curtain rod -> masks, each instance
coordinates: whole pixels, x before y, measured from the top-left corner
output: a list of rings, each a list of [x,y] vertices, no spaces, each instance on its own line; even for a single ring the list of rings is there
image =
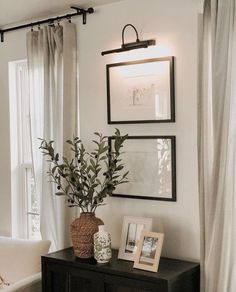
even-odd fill
[[[54,21],[58,21],[62,19],[69,19],[76,16],[81,15],[82,15],[83,19],[83,25],[86,25],[87,13],[91,14],[94,13],[94,9],[91,7],[86,10],[76,6],[71,6],[70,8],[74,9],[77,11],[74,13],[66,14],[64,15],[46,19],[29,23],[17,26],[11,27],[4,29],[0,29],[0,34],[1,42],[4,42],[4,34],[8,32],[25,28],[29,27],[40,26],[41,24],[48,23],[53,25]]]

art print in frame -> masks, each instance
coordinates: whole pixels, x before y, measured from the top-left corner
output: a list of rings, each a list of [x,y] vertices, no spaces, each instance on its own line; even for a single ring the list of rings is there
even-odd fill
[[[122,150],[122,162],[124,166],[123,172],[129,171],[128,178],[129,182],[118,186],[111,196],[118,197],[137,199],[159,200],[164,201],[176,201],[176,141],[175,136],[128,136],[124,143]],[[110,151],[114,151],[114,138],[109,136],[108,140]]]
[[[135,255],[134,268],[140,269],[153,272],[157,272],[159,265],[162,247],[163,246],[164,234],[162,233],[151,232],[147,231],[143,231],[140,237],[140,242],[139,240],[137,251]]]
[[[135,217],[129,216],[124,216],[123,223],[122,227],[121,242],[118,255],[118,258],[121,259],[132,261],[134,261],[134,256],[137,250],[137,246],[142,232],[144,230],[150,231],[152,228],[152,218]]]
[[[148,123],[152,123],[175,122],[174,80],[174,56],[169,57],[157,58],[136,61],[108,64],[106,68],[107,82],[107,106],[108,124]]]

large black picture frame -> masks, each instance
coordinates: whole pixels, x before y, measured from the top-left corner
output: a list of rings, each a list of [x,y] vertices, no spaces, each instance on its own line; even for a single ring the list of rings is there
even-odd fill
[[[173,55],[168,57],[147,59],[142,60],[109,64],[106,65],[107,95],[107,114],[108,124],[124,124],[147,123],[158,123],[175,122],[175,106],[174,71],[174,59]]]
[[[122,159],[122,163],[125,167],[124,171],[131,171],[131,173],[127,176],[133,176],[132,188],[129,187],[130,182],[122,185],[122,190],[120,193],[119,185],[112,195],[112,197],[119,197],[137,199],[155,200],[164,201],[171,201],[176,202],[177,198],[176,191],[176,136],[128,136],[127,140],[124,143],[124,148],[122,148],[123,153]],[[169,196],[164,194],[161,196],[157,194],[149,193],[151,190],[145,187],[145,183],[155,188],[157,181],[155,181],[155,169],[158,173],[160,165],[156,170],[154,163],[156,158],[160,159],[160,155],[165,155],[166,160],[170,154],[170,161],[167,161],[165,167],[171,167],[171,172],[169,171],[161,175],[164,179],[168,179],[171,183]],[[111,136],[108,139],[109,151],[113,151],[113,147],[112,142],[115,138]],[[139,180],[136,184],[135,180],[139,177],[140,175],[144,181],[142,185]],[[158,140],[164,144],[158,149]],[[151,174],[154,178],[154,181],[149,183]],[[126,144],[130,141],[132,142],[128,148],[126,148]],[[152,156],[152,149],[157,149],[157,150]],[[158,174],[156,179],[160,181],[160,174]],[[171,153],[165,153],[166,148]],[[130,169],[131,164],[133,168],[133,173]],[[127,161],[123,158],[126,154]],[[152,140],[156,141],[156,143],[152,143]],[[133,163],[137,163],[137,168]],[[133,193],[136,188],[137,192]],[[145,153],[147,153],[146,159],[145,157]],[[132,190],[130,194],[128,190]],[[164,142],[164,140],[169,140]]]

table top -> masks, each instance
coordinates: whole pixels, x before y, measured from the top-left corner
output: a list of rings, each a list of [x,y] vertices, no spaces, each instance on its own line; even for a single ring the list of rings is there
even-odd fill
[[[157,281],[164,280],[169,282],[174,280],[180,276],[186,273],[200,273],[200,267],[199,263],[168,258],[161,257],[158,272],[152,272],[136,269],[133,268],[133,262],[124,260],[118,259],[118,251],[113,249],[112,252],[112,258],[110,262],[106,264],[98,264],[95,259],[82,259],[78,258],[74,255],[73,248],[69,248],[62,250],[51,253],[42,257],[43,261],[52,262],[57,262],[63,264],[70,265],[70,266],[89,270],[114,275],[130,277],[139,279],[140,277],[145,278],[150,281]]]

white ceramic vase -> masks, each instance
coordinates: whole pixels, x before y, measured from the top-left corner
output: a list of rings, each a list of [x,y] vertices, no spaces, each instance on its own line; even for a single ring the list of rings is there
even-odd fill
[[[104,225],[100,225],[98,226],[99,230],[98,232],[94,234],[94,257],[97,261],[99,263],[106,263],[110,261],[112,255],[111,246],[111,237],[109,233],[104,230]]]

